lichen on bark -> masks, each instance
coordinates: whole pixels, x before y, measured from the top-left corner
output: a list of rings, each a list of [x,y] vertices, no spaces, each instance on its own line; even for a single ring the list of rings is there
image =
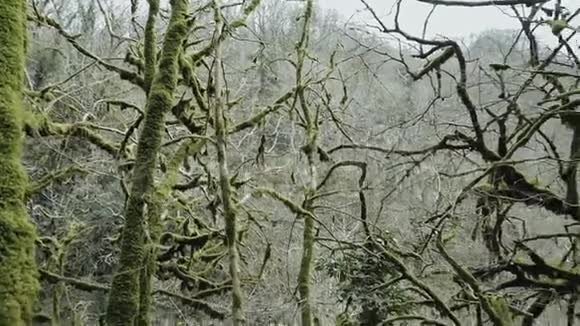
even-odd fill
[[[24,201],[27,188],[27,178],[21,162],[22,138],[22,103],[26,45],[26,2],[22,0],[0,1],[0,146],[0,325],[22,326],[31,324],[32,310],[38,288],[37,272],[34,260],[35,229],[28,218]]]

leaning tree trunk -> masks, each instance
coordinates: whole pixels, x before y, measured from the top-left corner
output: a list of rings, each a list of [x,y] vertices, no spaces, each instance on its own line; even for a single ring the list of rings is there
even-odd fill
[[[131,188],[125,212],[125,223],[122,236],[121,253],[118,270],[114,276],[110,293],[106,317],[107,324],[111,326],[133,326],[140,311],[145,311],[149,307],[140,307],[140,276],[145,256],[145,214],[146,198],[153,188],[156,159],[162,142],[165,119],[165,114],[172,108],[178,77],[178,59],[182,46],[182,42],[187,36],[189,29],[189,23],[187,18],[188,0],[173,0],[172,5],[172,13],[167,30],[164,42],[158,70],[153,80],[149,94],[143,128],[139,138]]]
[[[30,324],[32,317],[32,309],[38,288],[37,273],[34,258],[35,230],[28,218],[25,205],[25,192],[27,185],[27,178],[21,163],[21,155],[22,127],[21,123],[22,107],[22,87],[24,78],[26,38],[26,0],[0,0],[0,325],[20,326]]]

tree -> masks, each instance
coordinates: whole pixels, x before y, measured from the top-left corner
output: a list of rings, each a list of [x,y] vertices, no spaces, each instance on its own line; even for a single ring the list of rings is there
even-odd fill
[[[94,324],[131,325],[231,322],[235,324],[371,324],[498,325],[543,323],[547,319],[574,324],[577,280],[575,219],[577,215],[576,158],[577,54],[574,46],[576,13],[557,1],[420,1],[433,8],[428,20],[450,6],[498,6],[522,25],[515,31],[491,31],[466,40],[432,35],[426,20],[424,36],[415,36],[401,28],[407,1],[394,4],[392,20],[380,19],[365,1],[359,2],[368,24],[338,20],[318,9],[315,1],[130,1],[96,0],[81,2],[31,1],[28,12],[31,34],[21,118],[25,139],[23,162],[31,179],[22,197],[38,230],[36,257],[41,285],[34,321],[76,325]],[[558,302],[567,306],[566,313],[556,309]],[[544,32],[555,41],[543,44]]]
[[[168,26],[158,70],[155,74],[155,59],[149,57],[155,55],[155,49],[150,49],[145,52],[146,71],[145,88],[150,89],[142,130],[137,146],[136,164],[134,168],[131,186],[125,214],[126,221],[123,229],[120,264],[113,280],[110,293],[106,321],[110,325],[133,325],[139,317],[148,314],[149,307],[140,306],[144,301],[139,297],[143,295],[148,297],[151,293],[140,293],[140,282],[149,284],[150,280],[141,280],[142,267],[149,265],[145,260],[146,228],[147,219],[158,219],[154,214],[161,214],[154,208],[160,203],[155,203],[156,198],[150,193],[153,188],[154,174],[158,152],[161,146],[165,115],[171,110],[175,90],[177,86],[178,61],[181,50],[182,43],[187,36],[190,26],[187,16],[188,0],[178,0],[171,3],[172,12],[170,21]],[[150,3],[150,17],[157,15],[159,3],[153,0]],[[154,47],[155,37],[148,36],[145,48]],[[151,217],[145,213],[145,205],[149,206]],[[148,34],[154,33],[153,26],[149,26]],[[149,320],[141,320],[142,325],[147,325]]]
[[[22,102],[26,52],[26,1],[1,1],[0,6],[0,19],[2,23],[0,30],[0,41],[3,45],[0,51],[0,68],[1,72],[0,91],[0,275],[0,325],[28,325],[31,321],[38,288],[37,274],[34,253],[36,232],[26,213],[25,198],[28,187],[27,177],[21,162],[22,148],[22,126],[23,106]]]
[[[508,233],[506,224],[517,220],[526,222],[530,218],[522,216],[522,206],[549,213],[546,218],[553,219],[560,215],[577,219],[578,198],[575,172],[577,147],[575,110],[579,103],[568,95],[576,93],[578,78],[574,74],[562,73],[553,65],[563,63],[569,67],[578,67],[577,55],[568,42],[575,37],[577,32],[561,33],[580,12],[569,13],[559,2],[551,4],[523,1],[474,2],[452,1],[421,1],[436,6],[462,6],[467,7],[496,5],[510,7],[523,27],[502,55],[502,61],[475,66],[480,71],[479,80],[473,83],[480,89],[478,94],[470,90],[469,81],[478,77],[469,73],[469,59],[459,43],[449,39],[429,38],[411,35],[400,28],[399,19],[403,1],[397,1],[394,27],[388,27],[365,1],[361,0],[380,32],[396,37],[399,41],[414,45],[415,57],[427,60],[422,67],[415,68],[402,52],[394,59],[403,66],[408,76],[417,81],[429,77],[434,84],[434,101],[444,100],[443,89],[445,75],[452,76],[453,94],[466,111],[449,124],[453,132],[443,135],[439,143],[422,150],[392,150],[373,148],[368,149],[387,152],[404,157],[414,157],[413,162],[421,162],[426,156],[447,152],[458,156],[450,161],[470,160],[477,154],[476,170],[438,168],[441,175],[463,181],[458,196],[450,197],[448,205],[429,214],[422,224],[429,228],[416,246],[423,253],[432,246],[435,252],[443,258],[454,273],[453,282],[459,285],[459,298],[465,298],[478,313],[471,317],[481,324],[485,313],[493,325],[512,325],[515,319],[521,318],[523,325],[532,325],[552,301],[561,300],[568,304],[567,322],[573,325],[576,299],[574,279],[577,275],[574,269],[577,264],[575,256],[576,239],[567,226],[564,234],[548,234],[527,238],[525,223],[521,231]],[[454,240],[469,239],[468,235],[461,234],[460,228],[467,225],[473,228],[472,238],[477,239],[479,233],[491,258],[484,266],[467,266],[448,251]],[[519,164],[530,162],[545,167],[550,165],[536,155],[541,151],[556,162],[559,181],[565,190],[560,194],[528,175],[529,171]],[[539,52],[536,37],[529,24],[543,12],[551,19],[541,20],[536,24],[549,24],[559,44],[545,52]],[[570,243],[558,263],[548,263],[553,258],[540,255],[538,245],[531,247],[532,242],[559,237],[569,238]],[[560,119],[562,127],[571,129],[570,154],[569,160],[562,159],[556,141],[546,134],[550,121]],[[526,37],[528,61],[519,59],[522,36]],[[499,99],[492,99],[484,95],[489,89],[484,84],[490,85]],[[530,103],[539,97],[534,103],[550,106],[537,112]],[[516,4],[524,4],[532,9],[527,13]],[[527,294],[513,295],[513,289],[518,289]],[[514,306],[516,302],[525,307],[523,311]],[[559,51],[566,51],[569,62]],[[472,199],[476,202],[470,213]],[[555,29],[554,21],[560,21]]]

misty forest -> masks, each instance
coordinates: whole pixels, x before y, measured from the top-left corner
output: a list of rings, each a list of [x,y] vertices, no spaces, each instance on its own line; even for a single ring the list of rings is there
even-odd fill
[[[359,8],[351,17],[311,0],[0,0],[0,326],[300,325],[305,326],[405,325],[472,326],[580,326],[580,203],[577,171],[580,160],[580,3],[576,0],[391,0],[379,8],[378,1],[350,0]],[[514,28],[497,28],[492,18],[481,32],[447,35],[435,31],[431,23],[435,14],[491,10]]]

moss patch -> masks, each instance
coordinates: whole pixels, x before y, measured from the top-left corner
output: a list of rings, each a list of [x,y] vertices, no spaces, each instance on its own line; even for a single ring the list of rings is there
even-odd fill
[[[38,288],[37,274],[34,258],[34,248],[35,230],[28,218],[24,203],[27,186],[27,179],[21,163],[22,117],[22,88],[24,72],[26,37],[26,1],[0,1],[0,8],[0,61],[0,290],[0,325],[28,325],[32,318],[32,307],[35,301]]]

